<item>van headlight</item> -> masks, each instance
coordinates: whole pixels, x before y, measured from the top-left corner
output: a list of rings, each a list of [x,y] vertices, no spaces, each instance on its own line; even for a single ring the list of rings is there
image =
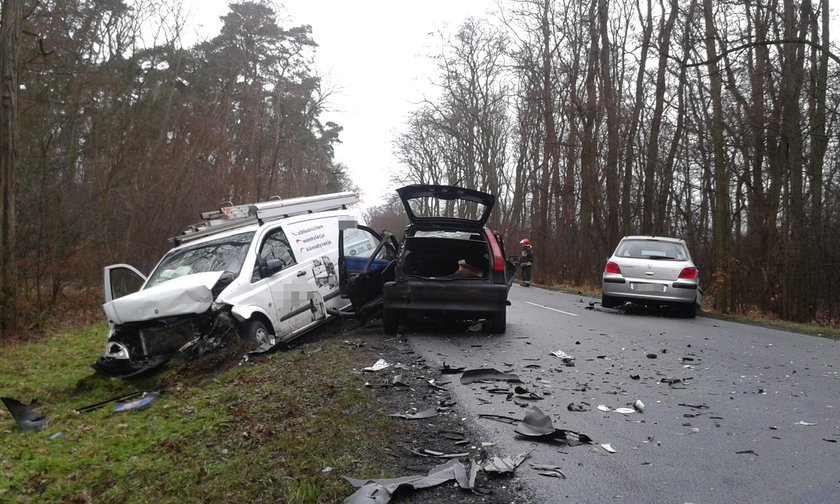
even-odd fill
[[[106,345],[105,352],[104,356],[107,357],[117,359],[130,359],[128,348],[124,344],[117,342],[108,342]]]

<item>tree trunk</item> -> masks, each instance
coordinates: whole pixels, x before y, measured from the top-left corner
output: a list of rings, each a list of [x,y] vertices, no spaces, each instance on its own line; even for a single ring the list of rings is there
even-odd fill
[[[17,99],[22,12],[22,0],[3,0],[0,21],[0,97],[0,339],[16,326],[15,311],[17,292],[16,231],[17,161],[18,110]]]
[[[725,312],[730,310],[730,280],[729,267],[731,250],[729,181],[724,156],[724,129],[722,103],[722,80],[717,58],[716,36],[712,0],[704,0],[705,38],[707,66],[709,72],[711,100],[713,112],[710,128],[713,154],[714,194],[712,227],[714,238],[715,276],[714,305],[716,309]]]

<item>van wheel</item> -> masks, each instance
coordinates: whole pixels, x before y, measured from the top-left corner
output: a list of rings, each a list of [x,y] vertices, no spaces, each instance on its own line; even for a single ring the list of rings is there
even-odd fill
[[[398,332],[399,320],[399,312],[395,310],[385,309],[383,311],[383,330],[385,334],[389,335],[393,335]]]
[[[503,307],[501,310],[493,314],[489,319],[490,323],[490,329],[491,333],[498,334],[504,334],[506,330],[506,311]]]
[[[251,320],[246,325],[242,335],[243,340],[249,343],[254,343],[257,348],[265,344],[272,344],[274,337],[263,322],[259,320]]]

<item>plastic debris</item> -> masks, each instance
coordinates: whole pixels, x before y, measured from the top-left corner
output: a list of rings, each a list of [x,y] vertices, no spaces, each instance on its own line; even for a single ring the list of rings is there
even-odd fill
[[[814,423],[808,422],[801,420],[800,421],[795,424],[795,425],[808,426],[814,426],[818,424]]]
[[[450,367],[444,360],[443,365],[440,369],[441,374],[455,374],[463,372],[465,368],[463,367]]]
[[[616,450],[612,447],[610,443],[602,443],[600,446],[606,451],[610,453],[616,453]]]
[[[479,418],[484,418],[493,420],[504,423],[511,424],[517,424],[520,420],[514,418],[501,415],[489,414],[478,414]]]
[[[614,410],[615,412],[626,415],[636,413],[637,410],[633,408],[625,407],[619,407]]]
[[[467,437],[465,433],[458,431],[454,431],[442,430],[437,433],[442,438],[454,441],[461,441],[466,440]]]
[[[571,403],[567,405],[567,410],[573,412],[585,412],[590,410],[590,405],[586,402],[581,402],[579,403]]]
[[[553,477],[565,479],[567,478],[559,466],[554,465],[538,464],[531,464],[531,467],[540,475],[548,477]]]
[[[423,457],[450,458],[464,458],[469,456],[469,452],[452,453],[448,453],[430,449],[424,448],[420,449],[409,449],[408,451],[413,454]]]
[[[402,413],[392,413],[387,416],[398,418],[406,419],[410,420],[431,418],[437,416],[437,412],[435,408],[431,408],[415,413],[404,414]]]
[[[485,460],[480,463],[481,468],[488,473],[496,473],[500,474],[511,473],[529,456],[529,453],[523,453],[513,457],[502,457],[494,456]]]
[[[380,358],[374,365],[369,367],[363,368],[363,371],[367,371],[374,372],[384,369],[388,368],[390,365],[384,358]]]
[[[558,350],[550,353],[552,355],[561,359],[562,360],[573,360],[576,358],[575,357],[569,354],[568,354],[562,350]]]
[[[113,409],[113,412],[135,411],[147,408],[155,400],[155,396],[147,396],[134,401],[132,401],[115,405]]]
[[[388,504],[394,492],[403,487],[410,488],[416,490],[437,486],[455,479],[462,489],[472,489],[474,485],[474,480],[476,468],[472,468],[468,471],[464,465],[456,459],[451,459],[445,463],[432,468],[427,475],[414,475],[397,478],[373,480],[361,480],[344,476],[343,478],[358,490],[344,500],[344,504]]]
[[[25,432],[32,431],[39,431],[44,429],[47,425],[47,417],[35,412],[34,409],[40,406],[37,400],[33,399],[28,406],[13,398],[4,397],[0,398],[11,414],[21,431]]]
[[[478,382],[482,382],[501,381],[521,383],[521,379],[515,374],[501,372],[493,368],[481,368],[479,369],[475,369],[467,370],[462,373],[461,380],[461,384],[468,384]]]
[[[521,386],[516,386],[514,389],[514,393],[517,398],[532,400],[541,400],[545,398]]]
[[[644,411],[645,405],[642,401],[637,399],[638,400],[634,401],[633,406],[635,410],[641,413]]]
[[[603,412],[608,412],[612,410],[608,407],[609,406],[604,405],[599,405],[598,404],[597,409]]]
[[[48,436],[47,440],[53,440],[58,439],[64,436],[64,433],[60,431],[58,431]]]

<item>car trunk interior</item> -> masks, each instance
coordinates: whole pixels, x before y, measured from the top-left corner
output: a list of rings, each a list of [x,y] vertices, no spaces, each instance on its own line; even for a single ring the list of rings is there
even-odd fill
[[[480,234],[476,234],[470,239],[457,239],[433,237],[407,237],[404,243],[401,264],[401,274],[405,276],[412,276],[440,278],[465,279],[488,278],[490,264],[489,249],[485,240]]]

